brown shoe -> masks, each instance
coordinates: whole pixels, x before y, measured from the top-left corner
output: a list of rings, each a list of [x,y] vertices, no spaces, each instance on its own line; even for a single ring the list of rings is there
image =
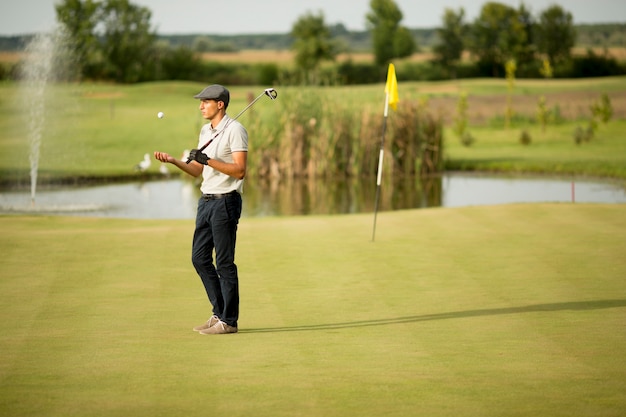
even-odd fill
[[[201,332],[199,331],[205,330],[213,326],[219,322],[221,320],[215,315],[213,315],[207,322],[201,325],[195,327],[194,326],[193,331]]]
[[[214,325],[206,329],[198,331],[201,335],[217,334],[224,334],[237,333],[238,330],[237,327],[230,326],[223,321],[219,321]]]

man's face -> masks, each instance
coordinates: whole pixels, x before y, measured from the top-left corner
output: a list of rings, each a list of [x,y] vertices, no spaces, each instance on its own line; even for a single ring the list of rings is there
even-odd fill
[[[204,99],[200,101],[200,106],[199,108],[204,118],[211,121],[223,106],[223,102],[215,100]]]

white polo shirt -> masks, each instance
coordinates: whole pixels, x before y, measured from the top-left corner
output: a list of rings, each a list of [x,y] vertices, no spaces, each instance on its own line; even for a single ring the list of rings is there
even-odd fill
[[[212,159],[220,160],[227,163],[233,163],[232,153],[241,151],[248,152],[248,135],[246,129],[237,121],[225,114],[217,127],[213,128],[210,123],[203,126],[199,136],[198,149],[214,137],[213,141],[203,152]],[[222,173],[208,166],[204,166],[202,175],[203,179],[200,189],[203,194],[223,194],[235,191],[243,194],[243,179],[240,180]]]

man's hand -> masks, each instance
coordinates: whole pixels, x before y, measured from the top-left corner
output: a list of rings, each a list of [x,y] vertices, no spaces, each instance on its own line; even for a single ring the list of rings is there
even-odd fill
[[[175,159],[170,155],[168,153],[155,151],[154,154],[155,159],[163,163],[173,163]]]
[[[199,150],[197,149],[192,149],[189,154],[189,158],[190,160],[194,160],[204,165],[208,165],[208,161],[210,158]]]

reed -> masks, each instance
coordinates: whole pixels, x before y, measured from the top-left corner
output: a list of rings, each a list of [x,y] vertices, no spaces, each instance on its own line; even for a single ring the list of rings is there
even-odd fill
[[[278,115],[270,123],[254,117],[247,125],[250,135],[256,139],[250,150],[250,174],[262,178],[322,178],[368,176],[376,175],[379,149],[382,135],[383,116],[378,109],[365,105],[355,106],[353,102],[329,95],[323,89],[295,88],[289,91],[289,99],[280,101]],[[441,172],[443,167],[442,121],[431,114],[427,107],[410,100],[400,104],[397,112],[391,112],[388,117],[385,141],[386,168],[385,175],[411,176],[417,174],[428,175]]]

